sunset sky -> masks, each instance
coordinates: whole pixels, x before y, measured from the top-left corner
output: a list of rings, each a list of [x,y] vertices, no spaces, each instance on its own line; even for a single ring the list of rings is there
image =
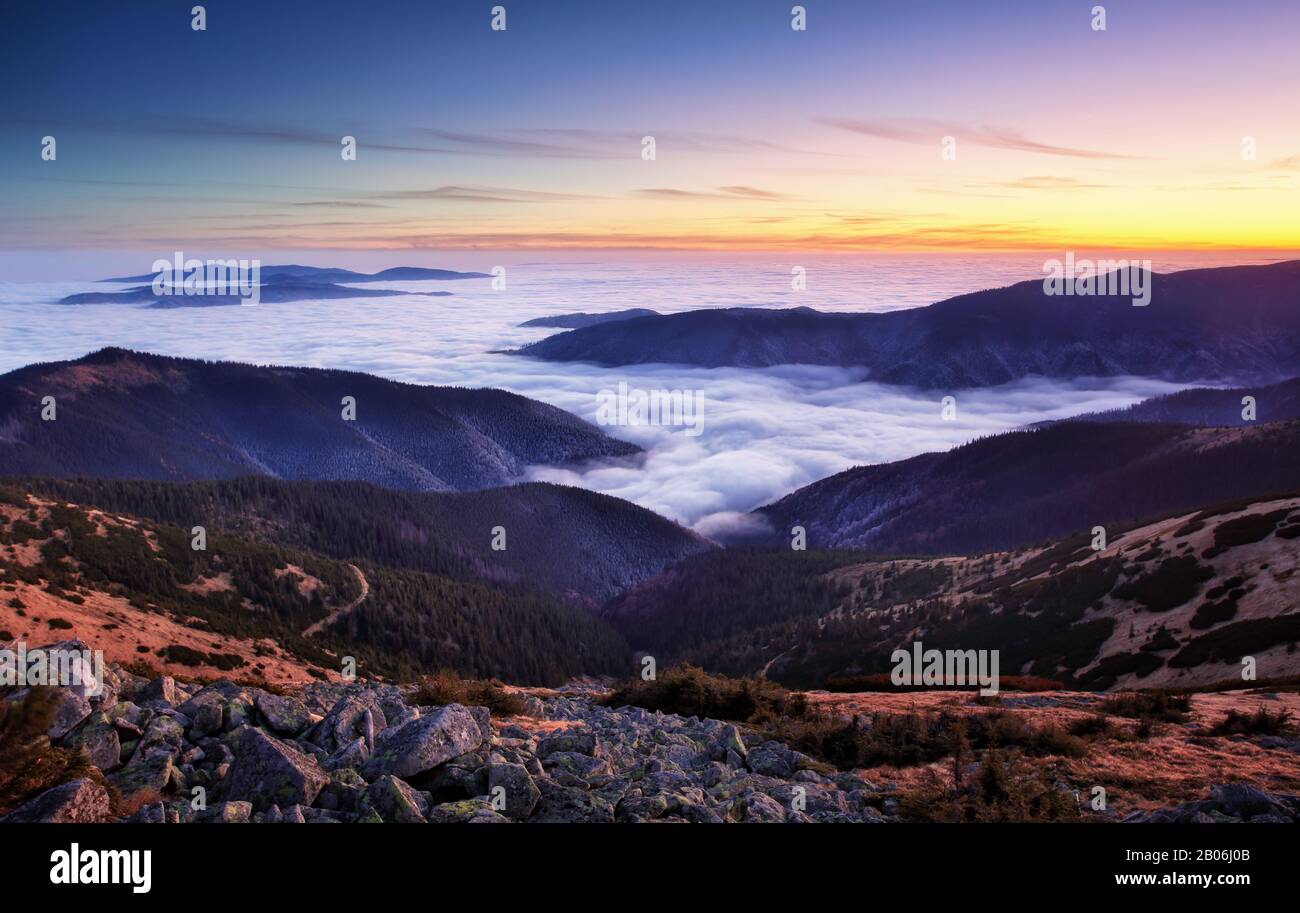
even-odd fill
[[[1110,248],[1300,248],[1300,5],[1291,0],[1106,2],[1107,31],[1091,30],[1091,1],[897,2],[807,0],[807,32],[792,31],[788,0],[607,2],[602,13],[566,0],[506,0],[507,31],[489,29],[492,2],[208,2],[206,33],[190,30],[190,1],[20,4],[6,9],[0,125],[0,250],[154,248],[161,250],[622,248],[870,250]],[[357,137],[358,160],[342,161],[340,138]],[[57,139],[57,161],[41,161],[41,138]],[[939,155],[945,134],[956,138],[956,161]],[[656,139],[656,160],[640,157],[645,134]],[[1256,142],[1256,160],[1242,158],[1244,137]]]

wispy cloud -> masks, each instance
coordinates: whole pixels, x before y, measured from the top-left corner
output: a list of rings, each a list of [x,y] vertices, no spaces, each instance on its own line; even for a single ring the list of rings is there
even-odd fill
[[[639,154],[640,136],[616,135],[622,142],[614,142],[615,134],[601,134],[594,131],[572,131],[555,133],[554,138],[534,131],[487,133],[471,133],[429,128],[418,128],[419,133],[433,138],[444,144],[448,153],[460,155],[596,159],[629,158]]]
[[[775,201],[785,199],[785,195],[775,192],[747,186],[723,186],[714,191],[695,191],[673,188],[649,188],[636,190],[635,194],[642,197],[657,199],[682,200],[700,199],[715,200],[732,200],[739,199],[765,201]]]
[[[653,135],[659,153],[674,152],[743,154],[758,152],[776,152],[823,156],[827,153],[789,147],[754,137],[696,132],[650,129],[645,132],[563,128],[513,128],[490,132],[464,132],[430,128],[417,128],[417,133],[437,140],[443,149],[462,155],[587,159],[619,159],[640,157],[643,136]]]
[[[465,202],[496,203],[537,203],[599,199],[599,197],[585,194],[538,191],[514,188],[456,185],[445,185],[439,187],[424,189],[388,191],[377,194],[379,198],[394,200],[445,200]]]
[[[360,124],[339,126],[337,133],[287,122],[267,123],[258,121],[174,116],[163,119],[116,121],[89,119],[68,120],[22,117],[0,118],[0,126],[39,127],[164,137],[338,147],[343,134],[355,135],[360,149],[445,156],[485,156],[570,159],[639,159],[644,136],[653,135],[660,152],[727,154],[774,152],[815,156],[830,155],[820,151],[794,148],[751,136],[668,130],[631,131],[564,128],[510,128],[489,132],[460,131],[419,126],[395,131]]]
[[[785,199],[786,195],[781,193],[748,186],[724,186],[719,189],[727,194],[749,198],[772,200]]]
[[[865,136],[912,144],[938,144],[941,137],[950,135],[962,142],[984,147],[1004,149],[1055,156],[1094,159],[1138,159],[1144,157],[1124,154],[1050,144],[1030,139],[1018,131],[1007,127],[963,124],[921,119],[889,120],[864,120],[824,117],[816,119],[820,123]]]
[[[371,202],[342,200],[322,200],[320,201],[305,201],[288,203],[290,207],[307,208],[390,208],[383,204]],[[269,203],[266,205],[280,205],[273,203]]]
[[[1060,190],[1101,189],[1107,188],[1114,185],[1095,183],[1087,183],[1071,177],[1051,176],[1030,176],[1010,181],[991,182],[993,186],[1015,189],[1040,190]]]
[[[224,141],[262,142],[289,145],[305,145],[339,147],[343,133],[332,133],[289,124],[185,117],[170,117],[165,119],[126,121],[106,121],[90,119],[70,121],[27,118],[9,118],[0,120],[0,126],[33,126],[159,137],[190,138]],[[410,153],[437,154],[452,154],[453,150],[440,147],[390,141],[383,138],[384,134],[378,131],[369,133],[359,125],[345,133],[355,135],[362,149]]]

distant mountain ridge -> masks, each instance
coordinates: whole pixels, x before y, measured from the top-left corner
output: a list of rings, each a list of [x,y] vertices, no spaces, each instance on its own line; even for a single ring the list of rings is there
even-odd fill
[[[1300,420],[1243,428],[1193,428],[1182,425],[1130,422],[1064,422],[1034,430],[1016,431],[983,438],[943,453],[928,453],[893,463],[856,467],[813,483],[753,512],[773,531],[761,541],[789,544],[792,526],[804,526],[809,548],[863,549],[885,554],[970,554],[1016,547],[1089,530],[1096,525],[1114,526],[1220,501],[1300,489]]]
[[[520,480],[529,465],[571,464],[596,459],[634,456],[641,449],[605,435],[598,428],[560,409],[500,390],[418,386],[345,371],[198,361],[107,348],[74,361],[32,365],[0,376],[0,466],[8,474],[182,480],[230,478],[251,473],[290,479],[354,479],[396,489],[438,491],[487,488]],[[55,397],[56,420],[42,421],[42,398]],[[355,400],[355,421],[343,419],[343,397]]]
[[[145,304],[151,309],[169,309],[193,307],[245,306],[251,304],[251,299],[237,294],[157,294],[151,285],[143,285],[117,292],[88,292],[65,296],[56,303],[64,305],[104,304]],[[310,300],[407,296],[428,297],[447,297],[453,293],[442,291],[414,292],[385,289],[356,289],[328,282],[311,282],[285,277],[270,279],[257,288],[257,303],[285,303]]]
[[[644,308],[632,308],[617,311],[598,313],[579,312],[534,318],[518,325],[522,327],[554,327],[571,329],[597,325],[616,321],[649,316],[659,316],[658,312]]]
[[[865,367],[874,382],[947,390],[1002,384],[1027,376],[1064,377],[1138,375],[1181,381],[1275,381],[1300,375],[1300,260],[1266,265],[1211,268],[1151,275],[1151,304],[1134,307],[1131,296],[1047,296],[1041,279],[959,296],[925,307],[881,313],[826,313],[809,309],[710,309],[616,321],[560,333],[517,350],[516,354],[552,361],[580,361],[608,365],[659,363],[760,368],[784,363]]]
[[[478,278],[490,278],[490,274],[415,267],[394,267],[374,273],[362,273],[344,269],[291,265],[259,266],[258,302],[283,303],[307,300],[386,297],[409,295],[428,297],[445,297],[453,293],[442,291],[415,292],[387,289],[353,289],[339,283],[357,284],[398,281],[444,281]],[[99,304],[143,304],[160,309],[246,305],[249,299],[236,294],[180,294],[160,295],[155,292],[153,283],[158,273],[98,280],[103,283],[148,283],[125,290],[81,293],[65,296],[56,303],[68,305]]]
[[[362,273],[346,269],[292,265],[271,265],[259,267],[262,280],[274,278],[285,278],[332,283],[340,282],[355,283],[388,281],[453,280],[475,278],[490,278],[490,274],[415,267],[394,267],[374,273]],[[152,282],[157,274],[151,273],[133,276],[112,278],[98,281],[127,283]]]
[[[1143,422],[1165,422],[1207,427],[1239,427],[1300,418],[1300,378],[1293,378],[1278,384],[1236,388],[1194,388],[1148,399],[1125,408],[1081,415],[1064,421]],[[1244,414],[1247,407],[1243,401],[1248,396],[1254,401],[1254,418],[1246,418]]]

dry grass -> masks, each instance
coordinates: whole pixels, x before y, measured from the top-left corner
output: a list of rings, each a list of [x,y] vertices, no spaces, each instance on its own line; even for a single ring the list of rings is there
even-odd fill
[[[0,700],[0,814],[8,813],[36,794],[71,780],[98,774],[83,751],[53,746],[46,734],[53,722],[58,706],[55,689],[46,687],[31,688],[22,699],[14,701]]]
[[[1190,697],[1186,695],[1176,695],[1161,691],[1152,692],[1126,692],[1117,694],[1107,699],[1099,709],[1104,713],[1131,718],[1158,722],[1181,723],[1187,721],[1191,703]]]
[[[443,705],[457,703],[467,706],[486,706],[493,714],[511,716],[522,714],[524,709],[523,702],[518,696],[507,691],[501,682],[494,680],[465,679],[453,671],[444,669],[419,681],[415,690],[407,696],[407,703],[418,706]]]
[[[894,684],[889,672],[869,675],[841,676],[829,678],[825,684],[825,691],[845,693],[933,691],[935,686],[900,686]],[[1065,686],[1061,682],[1036,676],[1000,676],[998,684],[1001,691],[1012,692],[1038,692],[1064,690]],[[956,686],[949,689],[955,691],[974,691],[980,688],[979,683],[966,686]]]
[[[631,705],[672,714],[746,722],[756,722],[771,718],[802,717],[806,708],[802,697],[771,681],[754,678],[737,678],[711,674],[690,665],[681,665],[660,672],[654,680],[630,679],[616,686],[602,704],[613,707]]]
[[[688,665],[665,670],[653,682],[633,679],[617,687],[603,703],[614,707],[629,704],[668,713],[735,721],[744,724],[761,738],[778,741],[843,771],[885,765],[900,767],[922,765],[973,750],[1013,748],[1035,756],[1059,755],[1077,757],[1086,752],[1085,742],[1052,723],[1036,726],[1011,713],[994,710],[977,716],[955,712],[881,712],[845,715],[826,712],[800,695],[767,680],[713,675]]]
[[[129,817],[144,807],[165,801],[165,797],[156,790],[148,789],[142,789],[124,797],[114,794],[112,803],[114,814],[119,817]]]
[[[1279,735],[1291,730],[1292,726],[1289,711],[1281,710],[1275,714],[1270,714],[1267,708],[1261,706],[1254,714],[1246,713],[1231,709],[1223,719],[1210,731],[1212,735],[1219,736],[1242,735]]]
[[[1001,751],[989,751],[984,754],[974,775],[954,784],[948,785],[934,783],[914,790],[903,797],[900,810],[903,817],[910,821],[954,823],[992,822],[1038,822],[1079,820],[1083,818],[1078,801],[1071,792],[1060,789],[1050,774],[1042,768],[1026,764]]]

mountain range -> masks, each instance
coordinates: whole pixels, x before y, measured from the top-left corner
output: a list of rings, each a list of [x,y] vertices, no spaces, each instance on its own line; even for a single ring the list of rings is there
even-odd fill
[[[646,316],[658,316],[658,312],[644,308],[632,308],[617,311],[598,313],[579,312],[541,317],[532,319],[518,325],[522,327],[548,327],[572,329]]]
[[[1132,296],[1102,295],[1087,297],[1047,294],[1040,279],[959,296],[924,307],[880,313],[826,313],[803,307],[779,310],[750,308],[709,309],[607,322],[558,334],[516,350],[516,354],[557,362],[589,362],[609,366],[654,363],[760,368],[789,363],[867,368],[870,381],[941,390],[997,385],[1028,376],[1063,377],[1138,375],[1182,382],[1273,382],[1300,375],[1300,260],[1257,266],[1220,267],[1150,275],[1150,304],[1135,307]]]
[[[374,273],[362,273],[346,269],[295,265],[271,265],[258,267],[262,280],[277,279],[294,279],[324,283],[343,282],[355,284],[370,282],[432,280],[436,281],[478,278],[490,278],[489,274],[478,272],[462,272],[440,269],[413,267],[394,267]],[[118,283],[152,282],[158,274],[153,273],[106,279],[99,281]]]
[[[190,529],[121,515],[79,504],[34,497],[21,489],[0,485],[0,583],[6,594],[0,609],[0,643],[56,630],[102,649],[109,661],[135,664],[144,659],[180,674],[302,680],[337,675],[343,655],[356,658],[360,674],[410,677],[441,668],[535,684],[557,684],[578,674],[614,673],[626,668],[630,657],[620,637],[583,607],[539,590],[500,587],[356,559],[348,562],[278,546],[256,536],[226,534],[214,528],[201,551],[191,548]]]
[[[1156,275],[1147,307],[1118,296],[1070,299],[1045,296],[1038,282],[971,294],[912,311],[862,315],[756,309],[564,315],[530,322],[580,326],[525,348],[523,353],[624,364],[654,361],[755,367],[796,362],[866,366],[874,380],[920,386],[998,383],[1029,375],[1132,374],[1240,385],[1186,390],[1119,410],[993,435],[947,451],[835,473],[752,512],[750,530],[722,547],[630,502],[580,489],[522,481],[531,466],[638,460],[640,450],[559,409],[502,391],[418,386],[351,372],[180,359],[110,348],[73,361],[31,365],[0,377],[0,500],[10,504],[0,538],[6,585],[93,633],[103,616],[144,628],[166,622],[151,652],[169,662],[283,664],[315,676],[346,650],[383,675],[411,675],[437,666],[537,683],[627,668],[632,651],[819,688],[836,677],[873,674],[899,638],[1003,650],[1012,674],[1028,674],[1086,688],[1213,681],[1232,652],[1251,648],[1276,659],[1297,636],[1291,576],[1300,524],[1299,262]],[[359,275],[281,266],[264,288],[324,287]],[[194,525],[211,531],[215,554],[187,559],[182,539]],[[152,541],[170,569],[162,573],[145,553]],[[807,552],[790,548],[794,527],[805,529]],[[1110,545],[1088,547],[1100,525]]]
[[[479,278],[490,278],[489,274],[414,267],[395,267],[375,273],[360,273],[345,269],[287,265],[259,267],[258,302],[283,303],[310,300],[391,297],[397,296],[446,297],[453,293],[442,291],[413,292],[387,289],[355,289],[338,283],[357,284],[398,281],[440,281]],[[56,303],[67,305],[102,304],[143,304],[159,309],[248,305],[249,299],[238,294],[157,294],[153,285],[157,273],[100,280],[105,283],[149,283],[119,291],[78,293],[66,296]]]
[[[239,479],[201,482],[161,482],[136,480],[25,478],[8,480],[13,487],[38,495],[188,529],[197,524],[232,535],[341,560],[358,560],[492,586],[539,590],[593,607],[682,559],[717,546],[658,514],[622,499],[578,488],[544,483],[530,483],[470,492],[445,493],[393,491],[362,482],[287,481],[261,476],[246,476]],[[505,530],[504,549],[492,549],[494,527]]]
[[[500,390],[420,386],[390,381],[360,373],[310,368],[268,367],[174,358],[109,348],[73,361],[32,365],[0,376],[0,464],[8,474],[180,480],[229,478],[252,473],[288,479],[354,479],[396,489],[438,491],[479,489],[521,480],[530,464],[574,464],[596,459],[634,457],[638,447],[607,436],[596,427],[560,409]],[[55,420],[42,420],[42,400],[53,396]],[[355,421],[344,418],[346,396],[355,408]]]
[[[250,305],[250,298],[236,294],[178,294],[158,295],[150,284],[115,292],[88,292],[65,296],[56,303],[66,305],[103,304],[144,304],[153,309],[170,309],[186,307],[213,307]],[[358,289],[327,282],[308,282],[286,277],[269,279],[257,288],[258,303],[287,303],[306,300],[394,297],[398,296],[447,297],[453,293],[441,291],[416,292],[382,289]]]
[[[736,548],[699,554],[612,600],[601,615],[628,638],[631,647],[664,663],[684,661],[731,675],[762,675],[792,687],[855,691],[888,689],[893,650],[916,641],[937,650],[998,650],[1002,676],[1034,676],[1042,687],[1054,682],[1084,689],[1205,686],[1240,680],[1242,656],[1255,657],[1260,679],[1295,675],[1294,647],[1300,640],[1300,578],[1294,573],[1300,552],[1300,496],[1293,494],[1202,507],[1111,532],[1104,548],[1096,549],[1088,532],[1023,548],[939,558],[893,558],[845,551],[799,552],[788,548]]]
[[[852,468],[804,487],[752,513],[768,531],[761,541],[789,545],[793,526],[805,527],[809,549],[860,549],[893,554],[971,554],[1023,546],[1107,526],[1110,531],[1141,520],[1218,501],[1300,490],[1300,420],[1236,428],[1196,428],[1182,425],[1133,422],[1065,422],[983,438],[943,453],[928,453],[897,462]]]
[[[1069,421],[1167,422],[1207,427],[1247,426],[1268,422],[1300,418],[1300,378],[1293,378],[1276,384],[1237,388],[1194,388],[1147,399],[1127,407],[1073,417]],[[1253,415],[1247,417],[1247,396],[1253,401]]]

